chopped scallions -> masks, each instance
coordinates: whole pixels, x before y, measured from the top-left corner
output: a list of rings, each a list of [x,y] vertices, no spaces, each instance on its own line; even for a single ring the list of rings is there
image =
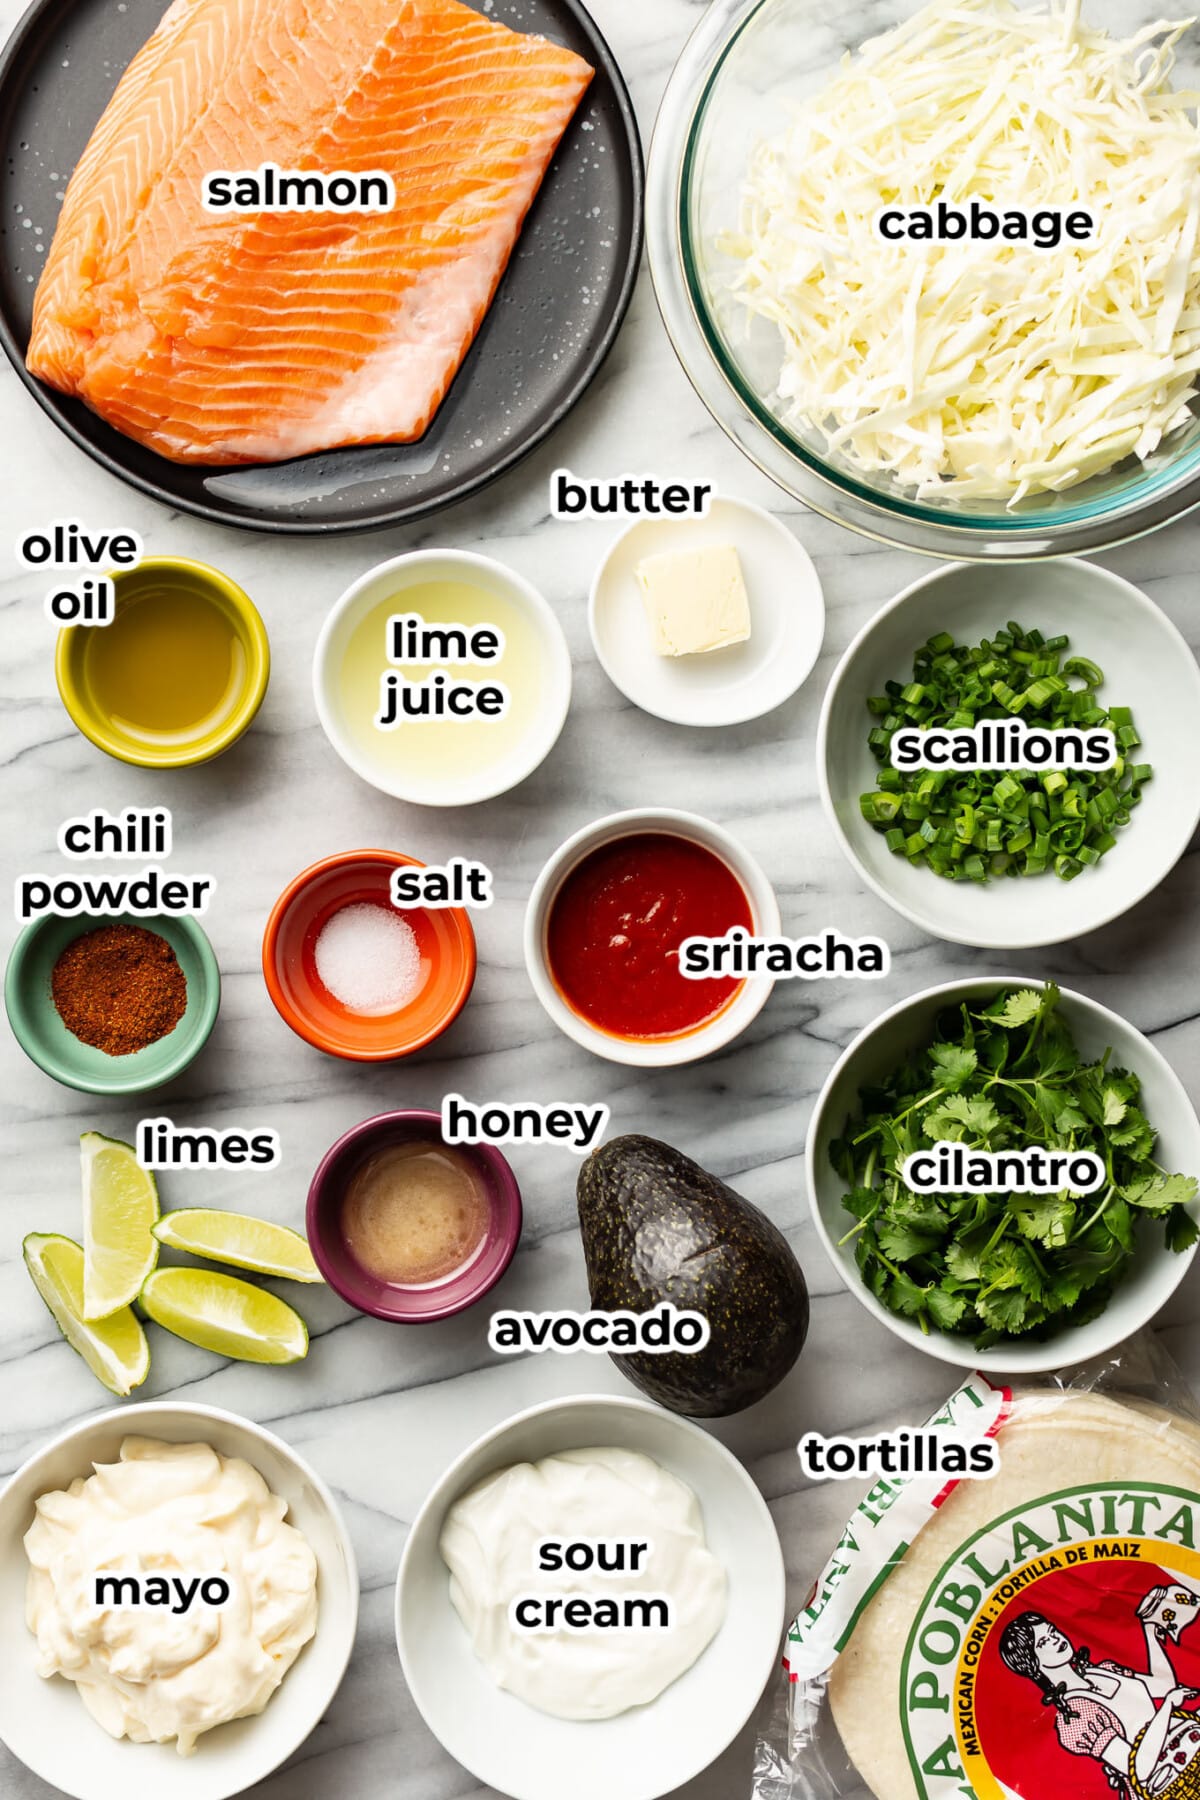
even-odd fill
[[[1066,635],[1046,636],[1011,622],[975,647],[957,644],[949,632],[938,633],[915,653],[911,681],[888,681],[885,692],[866,701],[873,722],[867,741],[880,766],[876,790],[860,797],[863,819],[884,835],[890,851],[949,880],[984,883],[998,876],[1036,875],[1051,870],[1065,882],[1096,866],[1117,843],[1116,832],[1128,823],[1154,770],[1149,763],[1128,760],[1141,741],[1128,707],[1107,707],[1097,698],[1105,673],[1092,659],[1070,654]],[[1026,731],[1109,730],[1119,751],[1111,768],[1050,767],[1041,769],[895,768],[889,759],[893,736],[900,730],[960,730],[1016,718]]]

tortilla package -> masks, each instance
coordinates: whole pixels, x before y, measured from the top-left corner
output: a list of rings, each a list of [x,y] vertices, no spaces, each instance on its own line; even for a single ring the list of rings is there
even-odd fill
[[[974,1374],[928,1424],[995,1438],[1000,1468],[986,1479],[880,1477],[859,1505],[784,1645],[789,1686],[757,1756],[754,1800],[1185,1800],[1200,1800],[1200,1422],[1178,1374],[1148,1342],[1124,1347],[1118,1359],[1054,1384],[1002,1387]]]

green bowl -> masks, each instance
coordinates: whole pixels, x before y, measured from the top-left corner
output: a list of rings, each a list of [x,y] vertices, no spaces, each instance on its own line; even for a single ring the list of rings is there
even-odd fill
[[[97,1095],[134,1095],[167,1083],[187,1069],[205,1045],[217,1017],[220,1000],[220,973],[212,947],[199,925],[189,916],[138,917],[125,914],[78,917],[47,916],[27,924],[11,950],[5,977],[5,1005],[12,1029],[23,1050],[45,1073],[66,1086]],[[137,1053],[116,1057],[81,1042],[63,1023],[52,1001],[51,977],[56,961],[68,944],[81,935],[113,924],[130,924],[154,931],[172,945],[187,982],[187,1005],[182,1018],[171,1032]]]

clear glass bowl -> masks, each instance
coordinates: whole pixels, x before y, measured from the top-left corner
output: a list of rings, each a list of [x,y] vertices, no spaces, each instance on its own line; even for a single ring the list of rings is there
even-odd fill
[[[1133,458],[1062,493],[1032,496],[1010,509],[1001,502],[955,498],[917,500],[890,476],[866,473],[844,455],[828,450],[820,433],[784,420],[775,390],[782,355],[775,327],[750,317],[731,293],[732,260],[722,254],[718,240],[738,221],[742,181],[754,144],[784,127],[797,100],[820,91],[859,43],[911,17],[916,0],[715,0],[680,57],[663,98],[651,149],[647,196],[649,258],[660,310],[684,369],[716,420],[766,474],[812,509],[869,536],[926,554],[963,559],[1026,558],[1094,552],[1153,530],[1200,504],[1200,410],[1145,463]],[[1124,38],[1162,16],[1158,0],[1084,0],[1084,17]],[[1176,87],[1200,88],[1200,31],[1198,26],[1180,46],[1173,81]]]

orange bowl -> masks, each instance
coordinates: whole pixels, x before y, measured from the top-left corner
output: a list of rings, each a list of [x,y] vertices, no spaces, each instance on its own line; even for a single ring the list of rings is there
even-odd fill
[[[347,905],[367,903],[391,909],[390,886],[393,870],[426,866],[415,858],[378,848],[334,854],[303,870],[283,891],[271,912],[263,938],[263,972],[269,995],[282,1018],[301,1038],[327,1054],[358,1061],[386,1061],[411,1055],[437,1038],[457,1017],[472,990],[477,962],[475,935],[465,909],[405,907],[401,912],[415,934],[421,959],[421,981],[415,997],[398,1011],[379,1015],[354,1012],[335,998],[321,982],[315,963],[316,940],[330,918]]]

